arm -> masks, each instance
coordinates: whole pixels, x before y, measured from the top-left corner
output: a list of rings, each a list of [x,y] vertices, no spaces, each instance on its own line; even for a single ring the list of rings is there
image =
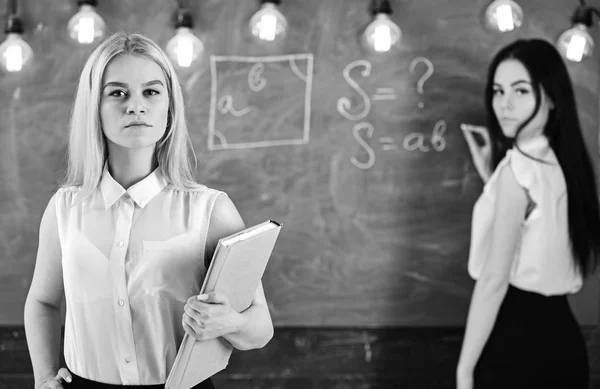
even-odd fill
[[[200,302],[195,296],[190,298],[186,304],[183,325],[187,332],[199,339],[208,339],[222,336],[232,344],[236,349],[245,350],[264,347],[272,337],[274,329],[261,282],[258,287],[250,307],[241,313],[237,313],[230,307],[226,295],[214,292],[204,295]],[[212,258],[219,239],[244,229],[245,225],[239,213],[228,196],[218,196],[210,219],[206,248],[206,259]]]
[[[239,315],[243,316],[240,324],[234,331],[222,336],[226,339],[238,350],[246,350],[260,348],[264,347],[273,337],[274,331],[263,288],[260,282],[250,307]]]
[[[30,289],[25,303],[24,318],[26,337],[33,368],[36,388],[40,387],[44,382],[55,377],[59,369],[59,360],[61,327],[60,310],[64,289],[62,275],[61,250],[57,227],[57,223],[54,197],[52,197],[42,217],[39,234],[39,242],[34,273]]]
[[[475,166],[477,171],[484,183],[487,183],[493,172],[492,163],[492,155],[491,140],[488,129],[482,126],[477,126],[464,123],[460,125],[466,140]],[[483,140],[483,144],[480,144],[475,138],[475,134],[478,134]]]
[[[490,254],[475,285],[467,320],[467,324],[457,371],[459,375],[472,375],[473,371],[492,330],[501,304],[507,292],[510,274],[514,260],[514,256],[521,229],[521,223],[524,218],[528,199],[525,190],[518,185],[512,171],[509,167],[504,167],[498,178],[499,191],[495,209]]]

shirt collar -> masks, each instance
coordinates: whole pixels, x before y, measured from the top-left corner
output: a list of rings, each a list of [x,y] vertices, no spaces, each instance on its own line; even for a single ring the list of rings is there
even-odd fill
[[[108,169],[108,164],[105,165],[100,185],[100,190],[104,203],[105,209],[109,209],[118,199],[126,193],[129,195],[140,208],[143,208],[168,184],[157,168],[149,175],[137,183],[133,185],[126,190],[112,177]]]
[[[518,140],[518,145],[521,150],[525,152],[530,153],[542,152],[546,150],[549,146],[549,142],[547,137],[543,135],[539,135],[525,140]]]

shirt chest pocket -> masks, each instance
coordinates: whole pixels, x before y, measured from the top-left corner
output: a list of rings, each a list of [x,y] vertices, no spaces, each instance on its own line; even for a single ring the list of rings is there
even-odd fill
[[[199,232],[191,231],[171,237],[163,241],[151,240],[144,240],[142,258],[138,266],[138,274],[141,285],[144,292],[156,297],[171,299],[184,302],[194,294],[198,294],[204,273],[203,257],[204,253],[204,246],[201,241]]]

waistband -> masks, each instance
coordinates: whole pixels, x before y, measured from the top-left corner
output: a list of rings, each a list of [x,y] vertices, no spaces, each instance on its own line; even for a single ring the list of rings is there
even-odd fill
[[[70,373],[72,377],[72,382],[70,383],[63,382],[62,384],[65,389],[135,389],[164,389],[166,384],[146,385],[119,385],[103,383],[86,379],[71,372]],[[194,389],[214,389],[214,386],[210,378],[191,388]]]
[[[86,379],[75,374],[70,372],[72,379],[72,383],[65,383],[61,384],[66,388],[73,389],[131,389],[135,388],[142,389],[164,389],[165,384],[148,385],[119,385],[103,383]]]

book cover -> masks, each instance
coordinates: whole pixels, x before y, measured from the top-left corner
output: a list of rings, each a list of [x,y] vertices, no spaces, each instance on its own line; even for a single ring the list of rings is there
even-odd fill
[[[231,306],[236,312],[241,312],[249,307],[253,299],[271,254],[282,225],[273,221],[266,221],[219,240],[199,294],[218,291],[227,295]],[[220,338],[203,341],[197,341],[186,333],[183,340],[165,386],[166,389],[188,389],[194,386],[222,370],[227,366],[233,347],[227,340]]]

